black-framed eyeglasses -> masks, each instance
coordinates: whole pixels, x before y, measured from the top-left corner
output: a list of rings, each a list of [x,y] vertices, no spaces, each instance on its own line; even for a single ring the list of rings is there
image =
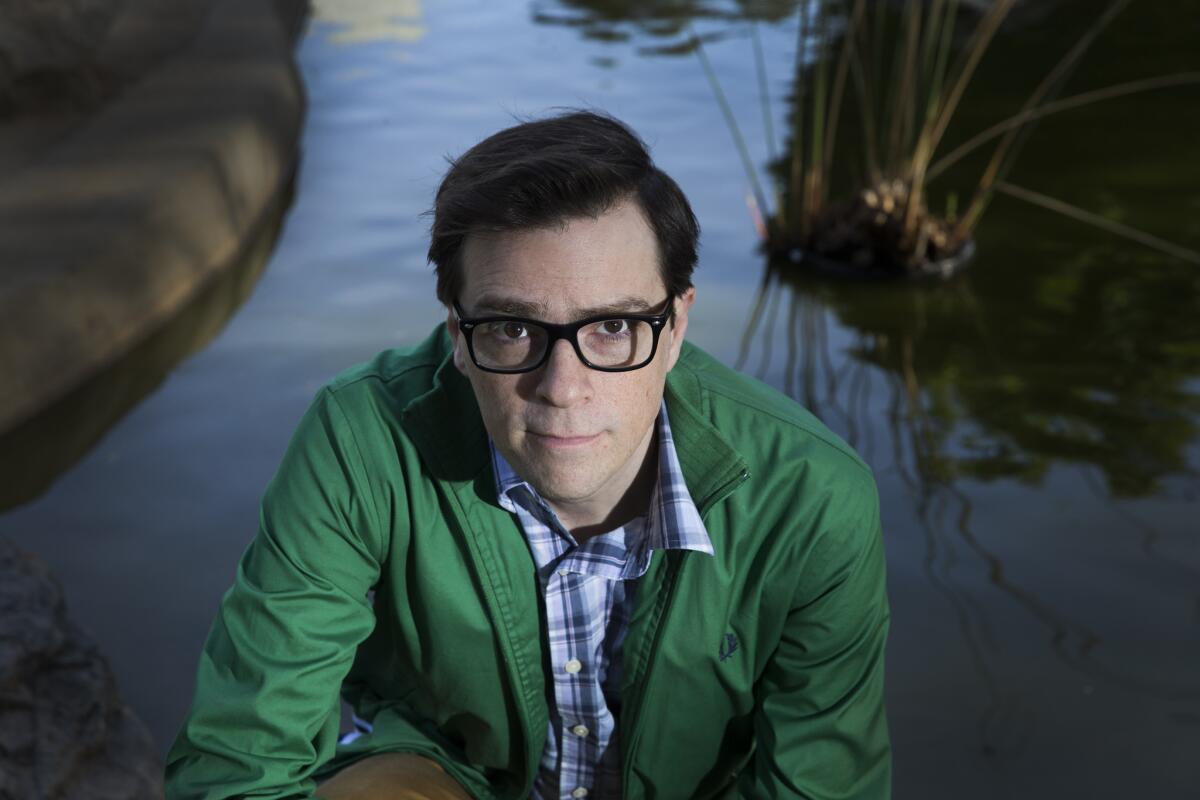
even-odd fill
[[[669,296],[666,309],[661,314],[628,314],[596,316],[561,325],[525,318],[506,316],[466,318],[456,300],[453,305],[472,360],[481,370],[497,373],[521,373],[538,369],[546,360],[558,339],[568,339],[582,363],[593,369],[606,372],[621,372],[639,369],[653,361],[661,332],[673,315],[674,304]]]

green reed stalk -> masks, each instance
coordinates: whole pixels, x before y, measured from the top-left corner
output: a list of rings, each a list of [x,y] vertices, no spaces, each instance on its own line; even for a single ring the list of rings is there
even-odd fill
[[[979,24],[968,47],[961,69],[957,70],[958,78],[945,103],[939,105],[939,113],[930,131],[929,142],[931,153],[940,141],[977,67],[999,27],[1014,5],[1016,0],[997,0]]]
[[[760,105],[763,119],[768,158],[770,163],[775,162],[777,149],[773,121],[770,106],[770,99],[765,60],[757,24],[752,22],[751,31],[759,90]],[[783,207],[783,200],[781,190],[777,182],[774,188],[775,209],[780,211]],[[770,214],[770,209],[763,207],[761,213],[765,224],[769,224]]]
[[[851,66],[856,88],[856,93],[859,103],[859,112],[862,129],[862,139],[865,149],[865,157],[869,183],[877,185],[882,179],[876,141],[877,133],[875,118],[874,99],[866,76],[869,66],[863,54],[863,49],[854,38],[847,41],[853,48]]]
[[[875,7],[875,23],[872,35],[873,39],[869,52],[871,59],[871,85],[878,87],[885,87],[884,61],[886,28],[886,14]],[[887,150],[886,132],[889,128],[889,113],[888,96],[882,92],[876,101],[879,114],[876,145],[883,158],[882,171],[887,172],[892,167]]]
[[[931,27],[933,33],[927,41],[935,42],[936,57],[930,76],[929,102],[926,112],[925,119],[932,117],[935,113],[942,96],[953,43],[958,4],[958,0],[950,0],[939,28]]]
[[[829,109],[827,105],[829,101],[828,68],[830,51],[829,40],[830,36],[829,11],[822,5],[821,10],[818,63],[814,81],[811,140],[811,151],[809,155],[809,169],[807,177],[805,214],[802,223],[802,236],[807,237],[811,230],[811,222],[822,209],[821,201],[825,176],[822,170],[822,158],[824,143],[824,132]]]
[[[938,102],[938,112],[925,122],[912,156],[909,174],[910,188],[904,226],[907,235],[916,230],[918,213],[925,189],[925,173],[935,151],[976,69],[1001,23],[1011,10],[1016,0],[997,0],[977,26],[953,87],[944,102]]]
[[[702,65],[739,153],[746,176],[751,186],[757,202],[765,217],[768,206],[752,159],[735,117],[715,72],[712,67],[700,38],[688,25],[695,51]],[[770,226],[770,221],[767,217],[766,224]]]
[[[1039,105],[1046,96],[1056,94],[1080,59],[1101,32],[1128,4],[1130,0],[1114,0],[1103,13],[1050,72],[1035,89],[1022,108],[1023,113]],[[981,179],[973,197],[956,229],[957,236],[967,236],[980,219],[992,196],[991,187],[1005,175],[1013,162],[1010,153],[1015,156],[1017,136],[1028,132],[1028,128],[1021,126],[1009,130],[999,144]]]
[[[948,7],[942,8],[940,2],[935,10],[940,12],[937,19],[931,14],[929,25],[925,38],[925,51],[927,65],[932,54],[933,62],[926,73],[927,93],[921,121],[922,134],[937,115],[939,106],[943,99],[944,84],[954,37],[957,0],[950,0]],[[911,172],[909,191],[906,201],[904,230],[906,239],[911,240],[916,233],[917,220],[927,181],[924,172],[927,160],[915,158],[909,161]],[[913,258],[920,258],[926,245],[923,228],[913,248]]]
[[[938,38],[928,33],[924,38],[924,43],[922,49],[922,74],[929,77],[932,73],[934,59],[937,53]],[[946,0],[932,0],[926,25],[928,32],[937,32],[942,29],[943,21],[943,15],[946,11]]]
[[[927,179],[933,180],[979,147],[1011,130],[1053,114],[1124,96],[1155,90],[1200,84],[1200,72],[1185,72],[1121,83],[1063,98],[1020,113],[999,122],[978,133],[932,164],[927,173]]]
[[[760,106],[763,117],[765,137],[769,160],[773,162],[776,157],[776,144],[773,121],[770,106],[770,98],[766,70],[765,60],[757,23],[752,23],[751,30],[759,89]]]
[[[888,99],[890,103],[887,121],[888,136],[886,148],[887,156],[887,171],[893,174],[899,171],[904,149],[902,141],[902,131],[911,89],[907,84],[908,73],[906,69],[908,44],[914,29],[912,23],[918,11],[920,0],[906,0],[902,15],[903,20],[901,30],[905,31],[903,46],[892,47],[892,80],[882,85],[890,84],[893,88]],[[899,84],[894,82],[899,75]]]
[[[798,32],[795,69],[796,89],[795,113],[793,121],[793,143],[791,157],[789,191],[790,205],[785,219],[793,225],[798,225],[803,229],[807,210],[804,194],[806,182],[804,157],[806,88],[805,75],[807,60],[809,25],[808,2],[801,3],[800,21]]]
[[[834,81],[829,117],[825,135],[826,146],[822,158],[822,170],[825,175],[831,174],[833,157],[841,108],[851,56],[854,48],[853,43],[865,9],[865,0],[856,0],[848,27],[843,37],[844,43],[840,53]],[[822,206],[828,197],[822,196]]]
[[[908,29],[905,42],[904,73],[900,96],[903,104],[902,108],[900,136],[899,140],[901,153],[908,153],[912,148],[917,104],[916,100],[919,90],[918,62],[919,58],[924,4],[919,0],[913,2],[913,10],[908,19]]]
[[[1177,245],[1127,225],[1100,216],[1085,210],[1031,190],[1016,186],[1005,181],[1000,181],[994,186],[997,191],[1094,226],[1189,262],[1200,265],[1200,252]]]

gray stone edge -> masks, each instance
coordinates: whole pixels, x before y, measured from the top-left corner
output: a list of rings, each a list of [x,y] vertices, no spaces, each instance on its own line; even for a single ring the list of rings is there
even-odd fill
[[[294,41],[307,6],[302,0],[215,0],[196,37],[94,116],[52,152],[13,175],[0,178],[0,433],[17,427],[119,359],[178,312],[197,293],[232,264],[281,203],[297,162],[305,99],[294,55]]]

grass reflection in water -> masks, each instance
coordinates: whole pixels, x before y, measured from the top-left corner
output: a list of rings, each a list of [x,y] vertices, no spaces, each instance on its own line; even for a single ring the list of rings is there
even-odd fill
[[[1027,270],[1006,276],[1026,283],[994,301],[980,291],[978,275],[963,275],[946,282],[881,286],[855,285],[768,267],[744,331],[737,366],[764,378],[782,373],[782,388],[839,431],[879,470],[895,471],[907,489],[924,536],[926,577],[951,606],[990,700],[979,722],[984,752],[1016,754],[1025,740],[1021,693],[1005,689],[989,655],[997,647],[989,607],[955,574],[966,557],[984,570],[988,582],[1039,625],[1058,660],[1083,676],[1166,701],[1200,701],[1200,686],[1164,683],[1149,672],[1136,672],[1106,663],[1102,635],[1040,595],[1035,585],[1006,570],[1001,556],[975,533],[971,486],[1005,479],[1037,487],[1054,465],[1070,464],[1080,471],[1096,496],[1134,533],[1139,554],[1200,587],[1200,572],[1157,551],[1158,530],[1125,507],[1122,501],[1155,495],[1170,477],[1196,478],[1185,449],[1197,438],[1200,400],[1187,386],[1200,372],[1200,324],[1189,306],[1173,299],[1195,291],[1195,277],[1186,269],[1166,269],[1153,280],[1123,264],[1081,253],[1055,273]],[[843,359],[829,348],[830,319],[856,333]],[[1119,296],[1126,313],[1096,313],[1097,304]],[[886,397],[882,442],[872,421],[881,396]],[[773,347],[776,329],[783,331],[783,353]],[[1019,308],[1007,302],[1010,297],[1023,298]]]

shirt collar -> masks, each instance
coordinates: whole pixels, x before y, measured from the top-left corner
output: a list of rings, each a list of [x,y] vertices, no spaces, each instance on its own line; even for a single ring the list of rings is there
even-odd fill
[[[656,422],[659,467],[657,480],[649,504],[646,530],[648,550],[663,549],[681,549],[694,550],[712,555],[714,551],[709,535],[686,484],[675,447],[665,399],[661,405]],[[493,465],[499,504],[511,513],[516,513],[516,506],[520,499],[531,498],[547,513],[557,520],[556,516],[532,485],[520,477],[495,446],[494,441],[489,437],[488,444]]]

